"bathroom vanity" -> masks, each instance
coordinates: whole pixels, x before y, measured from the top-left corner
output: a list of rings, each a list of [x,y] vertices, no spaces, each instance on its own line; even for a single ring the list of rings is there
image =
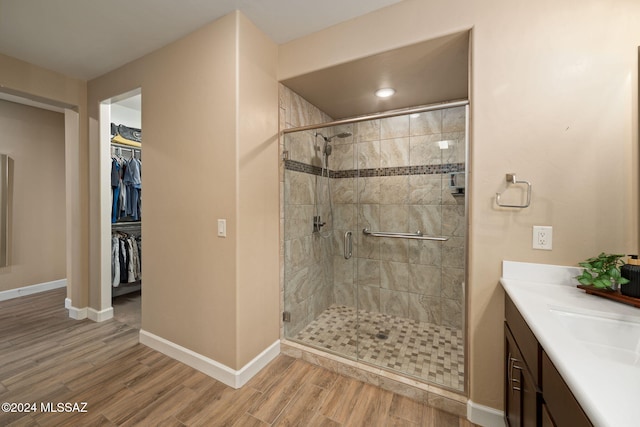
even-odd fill
[[[505,303],[505,391],[505,414],[509,426],[569,426],[574,427],[593,426],[546,353],[529,328],[511,299],[507,295]]]
[[[581,270],[577,268],[504,261],[501,283],[506,292],[504,333],[505,339],[505,417],[508,426],[636,426],[640,417],[640,310],[635,308],[587,294],[576,288],[577,283],[574,278]]]

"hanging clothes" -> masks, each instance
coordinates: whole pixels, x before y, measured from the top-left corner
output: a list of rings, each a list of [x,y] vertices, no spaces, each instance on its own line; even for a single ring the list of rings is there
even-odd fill
[[[126,186],[127,197],[126,198],[126,215],[132,217],[134,221],[140,220],[141,215],[140,208],[141,173],[141,162],[134,157],[128,161],[123,180]]]
[[[112,157],[111,162],[111,169],[112,223],[126,220],[141,221],[141,192],[142,188],[141,175],[141,161],[132,155],[131,159],[126,159],[118,154]]]
[[[119,216],[119,204],[120,188],[122,168],[122,160],[114,156],[111,160],[112,165],[111,170],[111,182],[112,210],[112,218],[111,222],[114,223],[116,222]]]
[[[128,253],[126,244],[123,238],[119,238],[120,254],[120,281],[126,283],[128,276]]]
[[[116,144],[112,145],[110,186],[111,190],[111,221],[115,224],[112,229],[111,250],[111,283],[113,288],[120,288],[112,292],[112,296],[116,296],[139,290],[141,286],[142,269],[141,264],[141,245],[140,226],[137,222],[141,220],[141,176],[140,145],[139,141],[136,148],[123,147]],[[127,157],[122,157],[124,152]]]
[[[127,275],[127,282],[130,283],[135,282],[136,278],[135,273],[134,261],[135,263],[134,257],[132,239],[130,238],[125,239],[126,248],[128,252]]]
[[[135,236],[115,230],[112,234],[112,274],[111,278],[113,287],[117,287],[123,283],[132,283],[141,280],[142,271],[141,270],[141,236]]]
[[[137,278],[141,277],[141,262],[139,249],[138,240],[137,238],[131,238],[132,248],[133,249],[132,254],[133,261],[134,267],[134,274]]]
[[[112,234],[112,240],[111,263],[112,271],[111,279],[113,287],[118,287],[120,283],[120,275],[119,250],[120,252],[119,243],[119,238],[115,235]]]

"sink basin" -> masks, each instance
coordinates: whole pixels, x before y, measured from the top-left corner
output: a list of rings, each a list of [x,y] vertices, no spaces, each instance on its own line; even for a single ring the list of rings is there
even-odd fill
[[[556,308],[549,308],[557,320],[559,325],[567,331],[597,357],[608,360],[630,365],[640,366],[640,322],[628,319],[616,319],[590,314],[579,313]]]

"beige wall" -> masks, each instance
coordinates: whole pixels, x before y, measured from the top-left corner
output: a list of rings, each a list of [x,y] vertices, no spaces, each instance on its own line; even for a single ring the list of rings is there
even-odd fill
[[[142,87],[142,126],[144,134],[143,199],[143,284],[142,329],[238,370],[278,338],[278,272],[277,95],[276,67],[277,47],[238,13],[232,13],[169,45],[89,83],[89,98],[92,148],[98,146],[98,102],[137,88]],[[227,219],[227,238],[217,237],[217,219]],[[93,164],[92,191],[99,193],[98,166]],[[91,276],[91,290],[99,289],[99,269],[94,267]],[[98,198],[92,200],[92,219],[100,216]],[[92,245],[99,245],[99,226],[92,227]],[[92,306],[98,307],[100,302],[92,299]]]
[[[10,265],[0,269],[0,291],[12,289],[66,278],[65,193],[65,156],[64,115],[60,113],[0,100],[0,128],[2,135],[0,142],[0,153],[9,155],[13,161],[11,231],[12,239]]]
[[[640,3],[632,0],[602,1],[564,1],[514,2],[507,0],[476,2],[468,0],[406,0],[398,4],[280,46],[278,79],[285,79],[336,64],[472,27],[472,60],[470,169],[471,195],[468,287],[470,348],[470,397],[474,402],[502,409],[502,361],[503,293],[498,283],[502,259],[569,265],[602,251],[638,252],[638,47],[640,43]],[[532,206],[524,211],[495,208],[495,193],[503,191],[508,171],[533,182]],[[552,252],[531,250],[531,226],[551,225],[555,228]]]
[[[277,68],[277,46],[259,30],[242,14],[238,14],[238,53],[239,59],[237,124],[238,128],[237,169],[237,246],[237,333],[238,345],[236,366],[241,367],[279,338],[279,253],[278,144],[278,85],[275,77]]]
[[[66,240],[66,260],[67,296],[75,307],[85,307],[88,302],[88,290],[87,286],[89,275],[88,261],[89,255],[88,226],[89,222],[88,209],[88,157],[86,103],[86,82],[68,77],[4,55],[0,55],[0,91],[60,107],[65,109],[65,175],[66,216]]]

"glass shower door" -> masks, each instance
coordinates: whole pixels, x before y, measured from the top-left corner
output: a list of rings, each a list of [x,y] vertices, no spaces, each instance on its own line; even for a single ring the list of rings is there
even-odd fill
[[[288,339],[318,348],[351,359],[356,359],[356,324],[354,316],[353,261],[345,258],[344,243],[344,233],[353,228],[353,220],[347,212],[354,210],[353,206],[345,210],[343,201],[354,198],[354,190],[349,191],[342,183],[336,183],[335,175],[336,169],[343,160],[345,137],[333,139],[334,129],[316,129],[285,134],[284,143],[284,229],[284,336]],[[350,169],[354,169],[352,159]]]
[[[456,390],[464,390],[464,336],[463,332],[466,212],[465,208],[464,177],[466,153],[466,107],[456,107],[357,123],[355,130],[357,141],[355,148],[357,163],[357,235],[355,273],[358,316],[358,360]]]
[[[464,391],[464,299],[466,223],[465,173],[466,165],[466,107],[457,107],[285,134],[285,148],[288,160],[284,161],[284,301],[285,313],[284,334],[287,339],[423,381],[460,391]],[[403,238],[385,236],[379,233],[404,233]],[[426,240],[423,236],[434,236],[441,240]]]

